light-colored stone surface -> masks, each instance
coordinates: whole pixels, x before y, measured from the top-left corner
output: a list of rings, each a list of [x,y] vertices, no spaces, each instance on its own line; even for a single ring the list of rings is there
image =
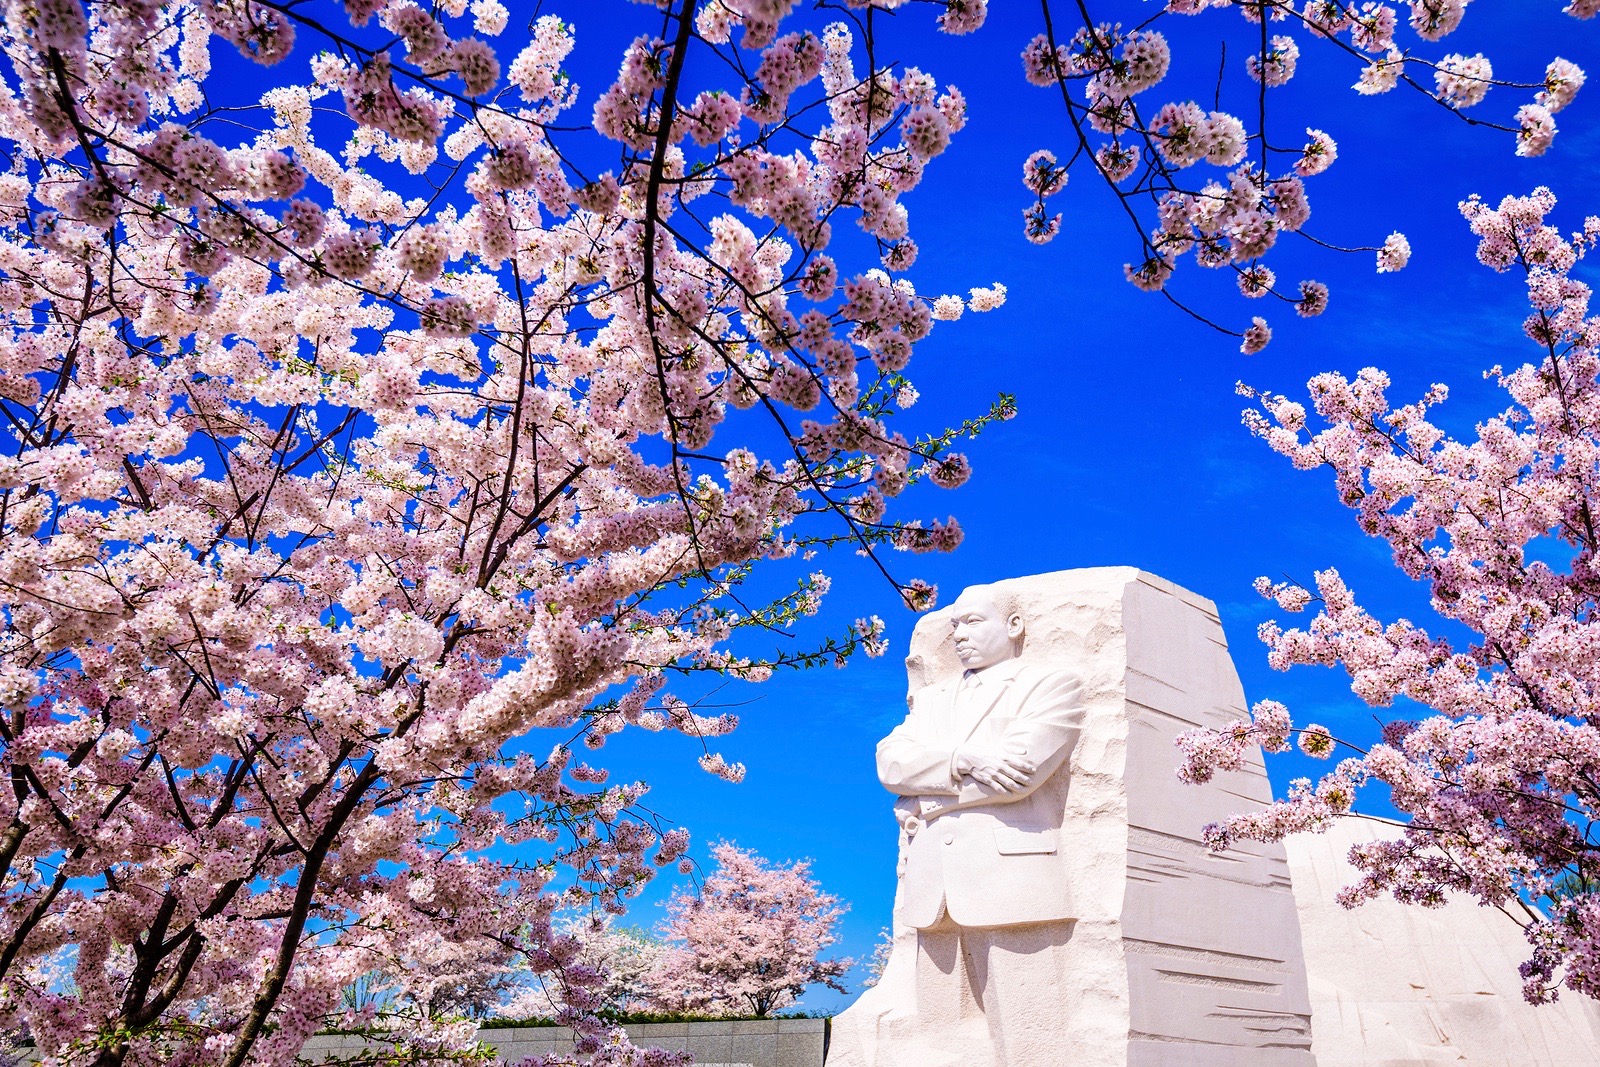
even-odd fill
[[[1320,1067],[1568,1067],[1600,1063],[1600,1005],[1571,993],[1552,1005],[1534,1007],[1523,1001],[1517,967],[1529,954],[1519,924],[1506,914],[1457,897],[1436,910],[1402,905],[1386,896],[1346,911],[1335,902],[1335,892],[1357,879],[1346,857],[1353,844],[1399,835],[1398,827],[1377,821],[1344,819],[1322,835],[1295,835],[1287,844],[1305,951],[1313,1009],[1313,1046]]]
[[[1199,837],[1205,823],[1271,799],[1259,752],[1243,771],[1219,776],[1205,787],[1180,787],[1174,780],[1176,734],[1198,725],[1220,726],[1244,714],[1244,698],[1212,603],[1157,577],[1126,567],[1059,572],[998,583],[1001,599],[1012,600],[1027,626],[1019,659],[1031,668],[1077,674],[1083,718],[1062,796],[1059,847],[1070,906],[1058,980],[1008,992],[1011,1011],[1061,1015],[1064,1029],[1048,1057],[1003,1067],[1045,1067],[1046,1063],[1143,1067],[1311,1067],[1309,1006],[1287,866],[1281,846],[1250,846],[1222,856],[1209,855]],[[972,1020],[930,1018],[907,1026],[917,1013],[918,933],[898,920],[895,946],[882,981],[835,1021],[829,1067],[979,1067],[986,1055],[948,1037],[972,1028]],[[912,639],[908,670],[911,694],[958,676],[948,609],[922,619]]]
[[[828,1030],[828,1019],[767,1019],[763,1020],[717,1020],[702,1022],[633,1024],[626,1027],[631,1040],[638,1046],[692,1052],[697,1067],[822,1067]],[[572,1032],[561,1026],[491,1028],[480,1031],[478,1037],[506,1063],[514,1064],[528,1057],[572,1050]],[[313,1037],[301,1057],[311,1064],[334,1063],[354,1059],[368,1044],[361,1035],[336,1034]]]

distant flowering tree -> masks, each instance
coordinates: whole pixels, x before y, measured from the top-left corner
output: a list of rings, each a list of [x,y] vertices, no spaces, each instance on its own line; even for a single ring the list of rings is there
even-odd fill
[[[340,994],[341,1024],[394,1031],[419,1022],[448,1023],[465,1018],[481,1019],[495,1014],[494,1008],[514,990],[518,971],[513,965],[515,957],[509,952],[488,952],[479,944],[438,939],[413,946],[416,955],[388,960],[344,986]]]
[[[1314,723],[1296,730],[1284,705],[1264,700],[1230,730],[1188,733],[1183,777],[1196,782],[1236,766],[1250,745],[1286,752],[1293,738],[1312,757],[1349,753],[1316,784],[1301,778],[1282,802],[1207,829],[1218,849],[1240,838],[1274,840],[1351,815],[1360,786],[1380,782],[1409,821],[1402,839],[1359,845],[1351,854],[1362,878],[1340,895],[1348,907],[1387,891],[1401,902],[1437,907],[1451,894],[1465,894],[1520,918],[1531,946],[1522,970],[1529,1001],[1553,1000],[1562,988],[1600,998],[1600,622],[1600,317],[1589,316],[1591,291],[1573,270],[1600,240],[1600,216],[1568,236],[1546,221],[1556,199],[1544,188],[1491,207],[1475,198],[1461,204],[1485,265],[1522,274],[1532,309],[1522,325],[1538,356],[1521,367],[1486,371],[1509,394],[1506,408],[1478,423],[1474,439],[1454,440],[1430,420],[1430,411],[1447,399],[1443,384],[1408,405],[1390,403],[1387,376],[1370,367],[1352,379],[1328,372],[1309,382],[1318,428],[1295,400],[1241,387],[1260,407],[1245,414],[1250,429],[1301,469],[1331,468],[1340,499],[1355,510],[1363,532],[1386,539],[1403,573],[1428,585],[1433,612],[1471,637],[1452,640],[1405,619],[1383,622],[1361,607],[1337,570],[1318,572],[1314,590],[1260,578],[1257,589],[1287,611],[1318,610],[1309,626],[1285,630],[1272,621],[1260,629],[1274,667],[1339,664],[1350,674],[1352,691],[1373,707],[1390,707],[1402,696],[1425,710],[1424,718],[1401,717],[1383,726],[1381,742],[1363,750]],[[1524,905],[1529,900],[1546,904],[1545,915]]]
[[[1011,411],[1007,400],[957,430],[910,438],[890,425],[918,396],[904,372],[934,323],[1002,303],[1003,286],[931,299],[904,275],[918,255],[902,199],[966,120],[963,98],[917,69],[880,66],[870,19],[798,27],[783,0],[674,0],[632,10],[639,27],[614,82],[583,102],[565,68],[575,28],[549,8],[519,30],[501,1],[0,0],[0,412],[0,861],[0,1031],[27,1030],[45,1064],[286,1067],[360,976],[388,967],[397,1003],[443,1005],[458,977],[517,961],[560,985],[580,1058],[656,1063],[585,1013],[604,1002],[603,986],[550,919],[566,906],[618,911],[658,866],[678,863],[688,841],[636,809],[643,784],[616,784],[573,753],[629,726],[716,738],[734,725],[665,692],[667,678],[701,670],[761,681],[776,668],[883,650],[876,618],[831,641],[763,657],[758,638],[817,611],[827,578],[803,576],[792,593],[745,581],[774,562],[838,540],[866,553],[953,549],[960,526],[890,518],[889,500],[914,482],[955,488],[971,469],[952,443]],[[415,1012],[393,1036],[400,1057],[473,1055],[470,1028]],[[919,580],[901,585],[909,604],[927,607],[935,590]],[[735,780],[743,770],[707,750],[705,767]]]
[[[821,984],[845,992],[841,977],[854,963],[848,958],[825,958],[822,953],[836,941],[835,924],[845,908],[811,878],[807,861],[787,865],[769,862],[752,852],[723,841],[712,849],[717,866],[698,893],[681,889],[673,895],[663,932],[670,945],[655,982],[659,1002],[667,1007],[720,1014],[765,1016],[794,1002],[808,985]]]
[[[341,996],[345,1025],[357,1025],[392,1034],[418,1018],[446,1021],[469,1019],[531,1020],[560,1018],[581,1002],[589,1011],[622,1014],[655,1009],[654,980],[667,946],[642,928],[618,926],[613,915],[603,914],[557,919],[551,925],[550,948],[564,958],[561,969],[536,968],[531,960],[508,952],[467,951],[451,942],[437,941],[425,957],[390,960],[345,986]]]
[[[1401,87],[1431,95],[1444,110],[1466,117],[1496,86],[1521,92],[1493,118],[1474,111],[1470,122],[1514,135],[1515,153],[1534,157],[1547,151],[1557,131],[1554,115],[1569,104],[1586,79],[1581,67],[1555,56],[1542,73],[1506,81],[1485,55],[1446,52],[1440,42],[1461,26],[1469,0],[1406,0],[1394,3],[1348,0],[1170,0],[1165,4],[1039,0],[1040,32],[1021,54],[1027,81],[1053,91],[1071,127],[1066,160],[1043,148],[1027,158],[1022,178],[1034,202],[1023,211],[1026,236],[1045,243],[1059,234],[1061,214],[1051,214],[1046,201],[1064,188],[1071,170],[1090,171],[1114,190],[1135,230],[1140,254],[1124,268],[1131,283],[1177,302],[1167,286],[1182,256],[1192,253],[1199,266],[1232,271],[1245,298],[1276,297],[1304,316],[1318,315],[1328,306],[1328,288],[1313,280],[1281,285],[1266,259],[1285,234],[1306,234],[1311,212],[1305,181],[1327,170],[1339,154],[1323,111],[1296,116],[1293,139],[1268,135],[1268,113],[1279,113],[1273,91],[1294,79],[1302,49],[1322,49],[1345,59],[1357,94],[1382,94]],[[1195,59],[1215,71],[1213,55],[1176,54],[1161,26],[1179,18],[1222,18],[1226,8],[1245,18],[1249,55],[1216,72],[1213,105],[1162,95],[1160,87],[1176,64]],[[1403,269],[1412,251],[1405,236],[1395,232],[1380,244],[1351,250],[1375,252],[1378,272]],[[1271,340],[1267,319],[1258,316],[1240,335],[1244,353],[1258,352]],[[955,0],[947,18],[967,24],[982,21],[986,0]],[[1597,0],[1572,0],[1564,11],[1582,20],[1600,13]],[[1231,100],[1247,94],[1248,107],[1220,109],[1225,91]],[[1323,91],[1318,105],[1337,97]],[[1232,35],[1219,23],[1218,37]]]
[[[558,919],[553,929],[578,944],[574,967],[568,968],[568,976],[581,969],[596,979],[592,995],[595,1009],[618,1015],[657,1009],[656,982],[668,946],[648,931],[636,926],[621,926],[611,914]],[[502,993],[491,1014],[506,1019],[554,1018],[567,1008],[567,998],[563,987],[521,966],[507,975],[498,976],[497,990]]]

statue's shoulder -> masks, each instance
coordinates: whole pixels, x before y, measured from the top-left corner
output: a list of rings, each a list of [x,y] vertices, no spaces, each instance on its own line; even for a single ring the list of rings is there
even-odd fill
[[[1015,677],[1016,683],[1026,691],[1046,691],[1058,689],[1077,688],[1081,683],[1081,678],[1077,672],[1057,666],[1026,663],[1021,666]]]
[[[914,707],[917,702],[935,697],[942,694],[946,694],[959,682],[959,675],[943,678],[928,683],[910,692],[908,696],[908,705]]]

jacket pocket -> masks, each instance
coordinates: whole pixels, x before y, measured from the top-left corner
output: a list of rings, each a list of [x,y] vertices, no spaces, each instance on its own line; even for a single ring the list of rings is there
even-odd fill
[[[1057,831],[1052,829],[1037,831],[1029,831],[1011,827],[995,827],[994,832],[997,851],[1002,855],[1051,854],[1057,851]]]

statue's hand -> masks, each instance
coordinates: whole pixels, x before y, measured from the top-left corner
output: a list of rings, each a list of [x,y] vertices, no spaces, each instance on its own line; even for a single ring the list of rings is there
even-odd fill
[[[1017,746],[1009,746],[1001,753],[992,753],[979,749],[965,748],[958,751],[955,758],[955,769],[958,774],[972,778],[976,782],[988,788],[1008,792],[1015,792],[1028,787],[1037,768],[1035,763]]]

